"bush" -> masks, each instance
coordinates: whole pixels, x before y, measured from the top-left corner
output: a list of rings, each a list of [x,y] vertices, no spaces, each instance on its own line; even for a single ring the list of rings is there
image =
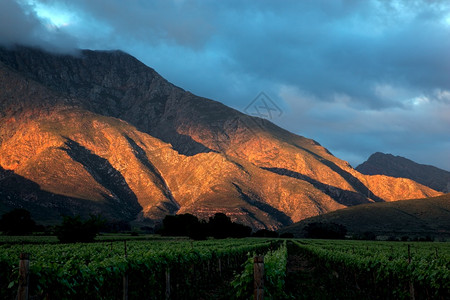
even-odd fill
[[[105,223],[105,220],[100,216],[91,215],[89,219],[85,221],[82,221],[80,216],[71,217],[67,216],[63,217],[63,221],[61,225],[56,227],[56,234],[59,241],[63,243],[88,242],[92,242],[95,238]]]
[[[0,229],[4,234],[9,235],[24,235],[29,234],[36,229],[36,223],[31,217],[30,212],[24,209],[16,209],[4,214],[0,220]]]

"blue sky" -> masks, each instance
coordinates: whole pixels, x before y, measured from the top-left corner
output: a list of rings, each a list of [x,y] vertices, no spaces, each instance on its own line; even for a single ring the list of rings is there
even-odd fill
[[[126,0],[0,0],[0,44],[18,43],[39,46],[59,52],[69,52],[76,48],[103,49],[120,49],[129,53],[153,68],[171,82],[198,95],[214,99],[242,111],[260,92],[264,92],[284,113],[271,116],[273,122],[293,132],[316,140],[337,156],[348,161],[354,166],[364,161],[372,153],[378,151],[407,157],[421,163],[430,164],[450,170],[450,1],[326,0],[296,1],[208,1],[166,0],[156,1]]]

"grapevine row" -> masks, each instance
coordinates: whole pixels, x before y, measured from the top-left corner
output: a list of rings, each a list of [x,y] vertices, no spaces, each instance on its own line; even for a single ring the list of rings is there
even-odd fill
[[[274,246],[269,241],[254,239],[192,242],[188,241],[163,241],[159,242],[131,241],[125,244],[123,242],[83,244],[39,245],[0,245],[0,289],[3,299],[12,299],[17,289],[18,270],[17,265],[20,251],[31,253],[30,274],[30,294],[56,299],[73,298],[104,299],[117,299],[122,295],[122,280],[126,274],[129,284],[129,299],[142,298],[163,299],[168,288],[166,278],[169,271],[172,297],[195,298],[200,291],[199,287],[217,282],[223,274],[239,268],[250,251],[264,252]]]
[[[295,241],[294,243],[317,265],[334,273],[337,280],[345,281],[358,289],[367,290],[367,293],[375,295],[384,295],[388,298],[405,299],[413,296],[426,299],[433,298],[439,299],[443,296],[450,298],[450,261],[446,251],[438,255],[429,249],[422,248],[418,249],[419,254],[411,254],[411,249],[406,246],[402,248],[398,245],[374,243],[353,243],[322,241]]]

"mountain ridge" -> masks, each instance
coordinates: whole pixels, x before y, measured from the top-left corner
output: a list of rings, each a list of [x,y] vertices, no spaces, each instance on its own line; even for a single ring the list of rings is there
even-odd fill
[[[376,152],[369,157],[368,160],[356,167],[355,169],[360,172],[367,175],[384,175],[396,177],[408,178],[436,190],[446,193],[450,193],[450,172],[430,165],[419,164],[409,159],[399,156],[395,156],[391,154],[385,154],[380,152]]]
[[[36,49],[20,47],[12,50],[0,49],[0,167],[39,184],[40,188],[52,193],[102,204],[119,203],[142,210],[133,217],[137,220],[159,220],[166,214],[189,212],[205,217],[217,212],[227,212],[232,218],[257,228],[275,229],[307,217],[357,204],[378,201],[389,201],[440,194],[410,180],[379,176],[365,176],[353,169],[348,163],[333,156],[329,151],[313,140],[293,134],[264,119],[249,116],[215,101],[196,96],[175,86],[134,58],[122,52],[82,51],[76,56],[50,54]]]

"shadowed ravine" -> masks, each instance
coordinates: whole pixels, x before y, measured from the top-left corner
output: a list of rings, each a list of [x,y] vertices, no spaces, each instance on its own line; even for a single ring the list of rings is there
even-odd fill
[[[126,215],[132,220],[142,209],[137,200],[137,197],[127,184],[122,174],[113,167],[107,160],[96,155],[78,143],[68,138],[65,143],[66,147],[62,149],[74,160],[82,164],[95,180],[110,191],[112,195],[103,195],[109,204],[116,207],[121,210],[126,211]]]

